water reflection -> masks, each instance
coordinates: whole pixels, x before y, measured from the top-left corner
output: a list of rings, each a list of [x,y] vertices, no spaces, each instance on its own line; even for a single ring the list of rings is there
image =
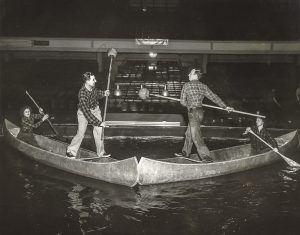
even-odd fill
[[[209,179],[158,185],[142,186],[131,188],[106,183],[74,175],[38,164],[28,159],[12,149],[5,147],[2,162],[5,166],[5,170],[1,172],[1,179],[4,175],[8,179],[4,183],[5,203],[10,209],[15,208],[14,218],[19,218],[22,214],[18,209],[24,208],[24,217],[29,215],[26,227],[19,219],[9,220],[4,234],[18,234],[25,228],[32,234],[201,234],[296,234],[292,228],[298,226],[300,205],[300,190],[298,186],[300,179],[299,171],[293,171],[287,167],[283,161],[269,166],[236,174]],[[6,209],[4,216],[9,218],[11,210]],[[17,223],[20,230],[11,228]],[[22,206],[17,208],[13,205],[17,203]],[[299,158],[299,154],[293,158]],[[13,188],[6,185],[13,185]]]

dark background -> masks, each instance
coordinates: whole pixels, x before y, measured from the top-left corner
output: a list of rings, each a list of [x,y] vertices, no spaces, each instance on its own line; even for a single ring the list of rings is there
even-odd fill
[[[196,40],[298,40],[300,31],[299,22],[299,15],[300,3],[296,0],[171,0],[42,0],[10,0],[4,2],[5,12],[3,23],[2,35],[9,36],[81,37],[116,38],[137,38],[141,37]]]

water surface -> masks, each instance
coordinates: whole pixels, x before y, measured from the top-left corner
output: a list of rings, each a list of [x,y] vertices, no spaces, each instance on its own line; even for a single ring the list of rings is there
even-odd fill
[[[299,186],[300,174],[289,169],[283,161],[269,166],[231,175],[202,180],[130,188],[93,180],[63,172],[37,163],[11,148],[1,138],[0,143],[1,158],[0,171],[0,234],[173,234],[250,234],[299,234],[300,208],[300,191]],[[106,141],[106,150],[118,158],[149,156],[155,158],[163,156],[170,156],[181,148],[182,139],[113,139]],[[239,144],[234,142],[207,141],[210,149]],[[300,163],[300,155],[298,151],[291,157]],[[93,143],[86,142],[84,145],[93,149]]]

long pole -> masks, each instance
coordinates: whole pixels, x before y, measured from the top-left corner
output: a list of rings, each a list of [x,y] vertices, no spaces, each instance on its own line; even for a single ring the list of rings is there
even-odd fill
[[[108,55],[110,58],[110,63],[108,77],[107,86],[107,90],[109,90],[110,86],[111,74],[112,70],[112,66],[113,58],[116,57],[117,53],[117,51],[113,48],[112,48],[108,51]],[[106,119],[107,108],[108,100],[108,96],[106,96],[105,99],[105,104],[104,109],[103,120],[102,119],[103,123]],[[103,141],[104,137],[104,129],[103,127],[102,132],[101,138]]]
[[[109,90],[110,85],[111,75],[112,66],[113,56],[110,56],[110,64],[108,78],[107,86],[107,90]],[[107,108],[108,100],[108,96],[106,96],[105,99],[105,104],[104,108],[103,121],[107,120],[106,119]]]
[[[113,58],[115,58],[117,56],[117,52],[116,49],[112,48],[108,51],[108,55],[110,58],[110,63],[108,77],[107,86],[107,90],[109,90],[110,86],[111,74],[112,70],[112,66]],[[107,120],[106,119],[107,108],[108,100],[108,96],[106,96],[105,100],[105,104],[103,117],[103,121]]]
[[[231,112],[242,114],[256,117],[265,118],[266,118],[265,116],[251,113],[235,110],[234,110]],[[160,97],[158,98],[163,98],[176,101],[180,101],[180,99],[171,97],[168,97],[160,95],[154,94],[150,94],[151,96]],[[222,110],[226,111],[226,109],[216,106],[209,105],[205,104],[202,104],[202,106],[210,108]]]
[[[288,158],[279,152],[275,152],[278,154],[287,162],[287,164],[291,166],[292,167],[298,167],[299,169],[300,165],[299,164],[291,159]],[[257,135],[251,130],[248,132],[250,133],[260,140],[261,141],[270,148],[274,151],[274,148],[268,143],[260,137]]]

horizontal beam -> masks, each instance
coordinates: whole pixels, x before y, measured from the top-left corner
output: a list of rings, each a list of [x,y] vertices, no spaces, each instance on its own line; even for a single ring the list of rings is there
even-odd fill
[[[171,122],[163,121],[159,122],[147,121],[106,121],[106,124],[109,126],[180,126],[180,122]]]
[[[196,60],[202,61],[202,55],[207,55],[207,62],[211,63],[219,62],[238,63],[294,63],[300,60],[300,55],[292,54],[224,54],[160,54],[154,59],[150,58],[147,53],[119,53],[115,61],[118,63],[123,63],[128,60],[155,61],[173,61],[183,64],[192,64]],[[107,53],[101,52],[85,52],[63,51],[60,52],[56,51],[28,51],[23,50],[19,51],[2,51],[1,55],[2,55],[5,60],[16,59],[28,59],[41,60],[45,59],[62,60],[87,60],[96,61],[98,56],[101,54],[108,58]]]
[[[144,46],[136,45],[135,39],[95,39],[73,38],[30,38],[8,37],[0,37],[0,51],[55,51],[90,52],[106,52],[110,48],[115,48],[120,53],[148,53],[151,48],[150,46]],[[300,41],[220,41],[203,41],[181,40],[169,40],[169,46],[155,46],[154,50],[159,53],[163,53],[170,54],[174,53],[181,54],[179,53],[197,54],[201,53],[208,54],[300,54]]]

